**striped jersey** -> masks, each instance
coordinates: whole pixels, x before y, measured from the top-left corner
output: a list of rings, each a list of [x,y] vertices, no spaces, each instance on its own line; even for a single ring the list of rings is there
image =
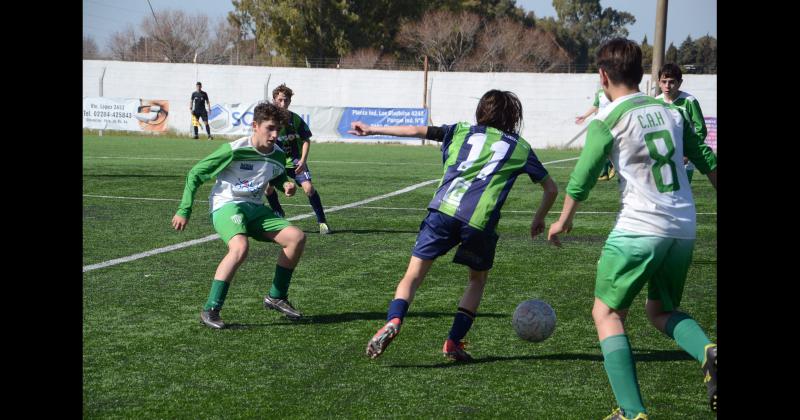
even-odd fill
[[[548,174],[529,144],[519,135],[505,133],[495,128],[480,125],[472,126],[464,121],[458,124],[442,126],[444,137],[442,145],[444,169],[444,173],[428,209],[435,210],[451,216],[468,224],[476,229],[490,231],[494,229],[500,217],[500,210],[518,175],[526,172],[533,182],[542,182]]]
[[[209,196],[210,212],[214,212],[225,204],[247,202],[263,205],[263,198],[268,182],[283,192],[283,183],[288,180],[285,171],[285,152],[275,144],[271,153],[263,154],[252,145],[250,135],[232,142],[223,144],[212,153],[197,163],[188,173],[185,188],[177,214],[188,218],[191,214],[194,197],[201,184],[216,176],[217,180]]]
[[[302,146],[304,141],[309,141],[312,135],[309,127],[305,121],[296,113],[289,111],[290,114],[289,123],[279,131],[277,142],[286,153],[286,168],[295,168],[294,160],[299,160],[302,156]]]
[[[599,109],[603,108],[611,102],[605,94],[604,90],[601,88],[596,92],[594,101],[592,106],[599,108]]]
[[[691,124],[678,109],[639,92],[618,98],[599,112],[596,119],[592,120],[588,128],[585,145],[567,186],[567,193],[577,201],[584,201],[595,184],[604,163],[609,155],[620,177],[621,209],[614,229],[649,235],[685,239],[694,239],[696,234],[696,212],[693,198],[686,172],[683,168],[683,156],[687,156],[704,175],[716,168],[716,158],[710,148],[697,136]]]

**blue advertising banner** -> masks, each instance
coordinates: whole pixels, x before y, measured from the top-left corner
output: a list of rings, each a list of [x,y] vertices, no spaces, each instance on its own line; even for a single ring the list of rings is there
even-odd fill
[[[409,140],[415,140],[410,138],[378,135],[361,137],[350,134],[346,131],[350,130],[351,122],[360,121],[375,126],[402,126],[406,125],[417,126],[423,126],[427,124],[428,118],[428,110],[424,108],[378,108],[356,107],[346,107],[339,122],[337,129],[339,135],[345,139],[357,139],[361,140],[378,139]]]

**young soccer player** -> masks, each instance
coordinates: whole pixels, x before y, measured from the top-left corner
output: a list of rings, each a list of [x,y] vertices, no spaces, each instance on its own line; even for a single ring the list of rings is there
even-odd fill
[[[273,90],[273,102],[290,113],[289,123],[281,129],[279,136],[279,144],[286,152],[286,163],[287,175],[301,185],[315,213],[319,226],[320,234],[329,234],[331,231],[328,225],[319,193],[314,187],[311,181],[311,173],[307,163],[310,146],[310,138],[312,134],[308,126],[299,115],[288,110],[294,92],[283,83]],[[282,217],[285,213],[280,204],[276,193],[271,187],[267,192],[267,198],[271,208]]]
[[[464,349],[463,339],[473,324],[494,257],[498,236],[495,231],[503,204],[517,177],[521,174],[527,174],[533,182],[540,183],[544,191],[543,198],[532,220],[530,235],[534,237],[544,231],[544,219],[558,193],[557,185],[549,176],[529,144],[519,135],[522,119],[522,106],[515,94],[506,91],[490,90],[480,99],[476,112],[477,126],[465,122],[437,127],[414,126],[372,127],[361,122],[353,122],[350,133],[363,136],[375,134],[425,138],[443,142],[442,147],[445,173],[435,194],[428,206],[429,213],[422,223],[406,273],[400,281],[389,307],[386,324],[367,342],[366,354],[373,359],[380,356],[398,333],[417,289],[424,279],[434,260],[459,244],[453,262],[469,267],[468,285],[458,305],[454,320],[442,351],[447,358],[458,361],[471,361],[471,357]]]
[[[226,327],[220,315],[233,275],[246,258],[249,248],[248,237],[267,242],[272,241],[281,246],[271,288],[264,299],[264,307],[282,312],[290,319],[298,319],[303,315],[287,300],[289,284],[296,266],[304,250],[305,236],[302,230],[290,225],[288,221],[275,215],[262,201],[268,183],[285,192],[286,196],[293,196],[296,186],[287,178],[284,167],[285,153],[275,143],[279,128],[287,123],[289,115],[286,111],[270,103],[260,103],[254,108],[253,123],[253,134],[222,145],[214,152],[200,161],[189,171],[181,203],[172,221],[173,228],[179,231],[185,230],[191,214],[194,197],[201,184],[216,176],[216,181],[209,198],[212,223],[216,231],[228,247],[228,252],[218,265],[207,301],[200,315],[202,324],[219,329]]]
[[[595,98],[591,107],[583,115],[576,117],[575,124],[581,124],[590,116],[597,113],[602,108],[609,104],[610,102],[604,93],[602,88],[595,93]],[[605,164],[598,180],[605,181],[614,178],[616,172],[610,159],[608,159]]]
[[[641,49],[635,42],[618,37],[602,45],[597,53],[600,80],[606,95],[613,101],[590,123],[584,148],[569,181],[561,216],[549,227],[548,240],[560,247],[559,234],[570,232],[578,203],[587,199],[607,156],[611,156],[620,178],[621,208],[616,224],[605,243],[597,268],[593,316],[604,358],[604,365],[616,399],[621,407],[605,419],[648,419],[639,388],[630,344],[624,329],[624,322],[633,299],[647,285],[646,313],[652,325],[675,341],[701,364],[712,409],[716,411],[716,346],[690,316],[678,310],[696,238],[696,210],[686,172],[678,169],[685,154],[716,188],[716,159],[712,151],[696,134],[692,126],[677,109],[648,96],[637,89],[643,74]]]
[[[690,121],[694,128],[695,133],[704,141],[707,135],[707,130],[702,112],[699,103],[695,97],[688,93],[680,90],[682,82],[682,73],[679,66],[673,63],[668,63],[663,65],[659,71],[659,84],[662,92],[663,93],[655,98],[665,103],[674,105],[683,112],[686,119]],[[689,159],[684,156],[683,161],[685,169],[687,173],[689,182],[691,183],[695,167]]]

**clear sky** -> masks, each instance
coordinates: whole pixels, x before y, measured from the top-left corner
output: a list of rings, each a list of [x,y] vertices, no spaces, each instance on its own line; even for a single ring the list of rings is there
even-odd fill
[[[143,18],[153,18],[147,0],[83,0],[83,34],[93,37],[100,50],[106,50],[107,43],[114,32],[124,30],[129,23],[137,32]],[[708,34],[717,38],[717,0],[668,0],[666,47],[672,42],[678,48],[687,35],[695,39]],[[650,45],[654,40],[655,21],[657,0],[601,0],[600,4],[604,8],[608,7],[634,14],[637,23],[627,26],[630,38],[640,43],[646,34]],[[224,17],[234,9],[230,0],[149,0],[155,11],[166,9],[179,9],[191,14],[201,12],[206,14],[211,18],[212,22]],[[551,0],[517,0],[516,4],[528,11],[532,10],[539,17],[556,16]]]

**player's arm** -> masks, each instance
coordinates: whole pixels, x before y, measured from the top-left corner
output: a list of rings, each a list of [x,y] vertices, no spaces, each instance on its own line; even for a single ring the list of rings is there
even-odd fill
[[[704,117],[698,101],[694,100],[688,102],[687,106],[687,110],[694,128],[695,132],[703,142],[707,136],[707,129]]]
[[[280,175],[270,180],[269,180],[268,184],[281,191],[284,192],[287,197],[293,196],[296,190],[296,185],[286,174],[285,168]],[[283,157],[277,156],[277,160],[281,162],[285,162],[285,156]]]
[[[523,171],[528,174],[531,179],[534,183],[539,183],[543,189],[543,196],[539,206],[533,217],[530,229],[531,239],[544,231],[545,225],[545,218],[552,207],[558,194],[558,186],[541,163],[533,150],[530,150]]]
[[[716,173],[717,161],[712,149],[700,138],[688,120],[684,119],[683,142],[684,155],[695,165],[696,169],[708,177],[712,185],[716,188]]]
[[[190,105],[189,107],[191,113],[193,110],[193,99],[194,98],[190,97]]]
[[[596,105],[594,105],[588,109],[586,113],[580,116],[576,117],[575,122],[576,124],[580,124],[584,122],[586,118],[596,113],[599,109],[599,104],[596,99]]]
[[[409,137],[426,138],[429,128],[436,128],[438,127],[418,126],[369,126],[371,125],[359,121],[351,122],[351,129],[348,133],[360,136],[375,135],[389,135],[403,137]],[[432,141],[437,139],[431,138]]]
[[[306,167],[305,167],[310,149],[310,139],[312,135],[311,131],[307,124],[304,120],[300,119],[301,123],[298,132],[302,141],[301,152],[301,156],[295,169],[296,173],[301,173],[306,171]]]
[[[210,112],[210,107],[211,109],[210,100],[207,94],[204,94],[204,100],[206,105],[207,103],[208,109],[209,114]]]
[[[605,123],[594,119],[589,125],[585,144],[575,168],[570,176],[569,182],[567,186],[563,209],[558,220],[549,227],[548,240],[555,245],[560,247],[560,241],[556,235],[563,232],[567,233],[572,229],[573,219],[579,203],[587,199],[590,191],[594,186],[613,146],[613,137]]]
[[[215,176],[227,166],[233,160],[233,154],[229,144],[225,143],[211,154],[200,161],[190,170],[187,176],[183,195],[177,211],[172,221],[173,227],[177,230],[183,230],[191,215],[193,202],[197,191],[202,184]]]

